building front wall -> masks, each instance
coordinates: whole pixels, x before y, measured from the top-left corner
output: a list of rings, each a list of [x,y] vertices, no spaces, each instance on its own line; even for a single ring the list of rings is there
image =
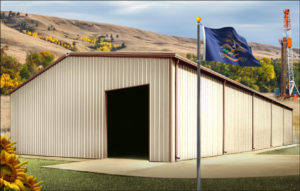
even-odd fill
[[[11,110],[12,114],[11,119],[12,139],[17,142],[17,152],[20,154],[54,156],[69,157],[98,158],[104,158],[107,152],[106,143],[105,91],[115,89],[149,84],[150,102],[150,157],[150,161],[169,161],[169,59],[149,58],[123,58],[101,57],[68,57],[49,69],[15,92],[11,96]]]
[[[252,150],[252,95],[233,86],[226,85],[225,90],[225,118],[224,151],[227,153],[234,153],[248,151]]]
[[[272,104],[272,146],[274,147],[278,146],[282,146],[283,144],[283,112],[283,108],[274,104]]]
[[[293,143],[293,132],[292,115],[292,111],[285,109],[284,110],[284,134],[283,132],[284,136],[283,135],[284,139],[284,145],[288,145]]]
[[[192,159],[197,157],[196,148],[196,126],[197,118],[196,120],[197,102],[196,104],[197,96],[197,75],[195,70],[183,65],[179,65],[177,73],[177,97],[178,113],[176,118],[177,122],[177,136],[176,138],[178,147],[177,150],[177,156],[179,160]],[[222,82],[207,76],[208,75],[201,74],[201,145],[201,157],[213,156],[222,154],[223,118],[223,87]]]
[[[253,108],[254,109],[253,114],[254,128],[253,126],[254,140],[254,149],[260,149],[269,148],[271,145],[271,123],[272,125],[271,116],[271,103],[260,98],[256,97],[254,97]]]

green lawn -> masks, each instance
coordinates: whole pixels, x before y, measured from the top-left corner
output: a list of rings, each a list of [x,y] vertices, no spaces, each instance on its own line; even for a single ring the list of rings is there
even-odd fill
[[[67,163],[66,161],[42,160],[38,159],[29,159],[21,158],[21,161],[26,160],[30,162],[26,165],[28,168],[28,174],[38,176],[38,180],[44,180],[44,191],[53,190],[83,190],[85,191],[92,190],[143,190],[195,190],[196,184],[195,179],[173,179],[151,178],[145,178],[121,176],[108,175],[75,171],[41,168],[41,166],[48,165]],[[293,190],[300,190],[300,176],[287,176],[283,177],[252,178],[230,179],[206,179],[202,180],[203,186],[203,191],[214,190],[247,190],[251,191],[258,190],[280,190],[284,191]]]
[[[269,154],[284,155],[300,155],[300,145],[299,145],[292,147],[288,148],[278,149],[274,150],[261,153],[258,154]]]

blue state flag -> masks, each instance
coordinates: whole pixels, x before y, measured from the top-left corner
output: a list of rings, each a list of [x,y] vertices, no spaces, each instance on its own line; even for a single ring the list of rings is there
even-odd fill
[[[205,61],[215,61],[242,66],[261,66],[260,62],[253,56],[251,48],[247,43],[246,39],[238,34],[233,27],[226,27],[218,29],[215,29],[204,27],[205,37]]]

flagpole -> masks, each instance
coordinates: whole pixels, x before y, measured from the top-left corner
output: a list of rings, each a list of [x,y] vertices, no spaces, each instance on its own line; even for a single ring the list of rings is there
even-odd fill
[[[200,25],[201,17],[198,17],[196,18],[197,22],[197,191],[201,191],[201,167],[200,169],[201,161],[201,154],[200,152],[201,144],[200,140],[201,136],[200,125],[201,127],[200,120]]]

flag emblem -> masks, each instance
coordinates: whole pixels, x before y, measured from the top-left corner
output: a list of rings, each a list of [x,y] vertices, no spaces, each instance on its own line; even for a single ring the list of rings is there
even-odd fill
[[[227,27],[219,29],[213,29],[205,27],[205,61],[217,61],[236,65],[241,66],[260,66],[259,60],[256,60],[252,53],[251,47],[247,43],[246,39],[237,34],[234,28],[230,27]]]

